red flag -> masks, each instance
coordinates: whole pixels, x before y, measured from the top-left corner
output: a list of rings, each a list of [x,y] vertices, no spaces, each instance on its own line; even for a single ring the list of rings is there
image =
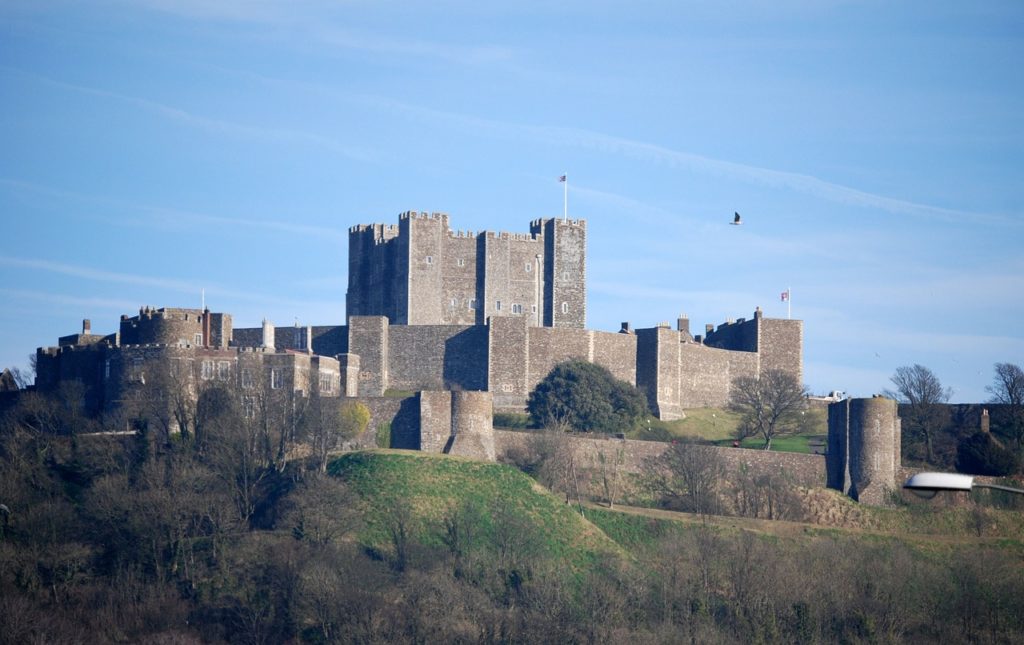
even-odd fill
[[[559,182],[566,182],[567,178],[567,175],[561,175],[559,178]]]
[[[788,289],[787,291],[781,292],[781,301],[785,302],[789,300],[790,294]]]

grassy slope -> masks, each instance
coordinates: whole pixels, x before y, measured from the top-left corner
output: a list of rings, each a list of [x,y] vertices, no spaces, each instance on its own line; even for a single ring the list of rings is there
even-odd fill
[[[427,543],[440,544],[442,518],[451,507],[472,500],[485,508],[494,503],[506,504],[518,516],[526,518],[542,534],[543,550],[579,570],[610,554],[634,553],[673,533],[690,530],[706,522],[727,535],[747,531],[774,539],[784,539],[797,545],[814,540],[839,538],[903,543],[919,551],[931,552],[987,546],[1010,550],[1024,558],[1024,513],[989,511],[980,538],[967,508],[918,508],[886,509],[860,505],[833,491],[815,490],[816,502],[834,516],[835,526],[729,517],[704,517],[653,509],[623,508],[612,510],[590,506],[585,509],[587,520],[581,518],[575,506],[569,506],[513,467],[453,457],[401,451],[372,451],[348,454],[333,461],[329,472],[348,481],[362,498],[367,526],[360,538],[367,545],[387,548],[387,515],[401,499],[409,500],[416,521],[418,538]],[[485,517],[484,534],[492,530]]]
[[[609,554],[624,555],[623,551],[601,531],[582,518],[578,512],[524,474],[509,466],[454,457],[414,452],[388,450],[351,453],[334,460],[329,467],[329,473],[346,480],[363,500],[366,525],[360,539],[369,546],[387,548],[389,515],[398,505],[408,502],[417,538],[428,544],[440,545],[444,518],[450,509],[472,502],[482,509],[492,509],[497,505],[506,505],[514,516],[529,519],[528,523],[539,532],[540,546],[546,553],[579,568]],[[493,531],[493,510],[484,513],[480,528],[486,536]]]

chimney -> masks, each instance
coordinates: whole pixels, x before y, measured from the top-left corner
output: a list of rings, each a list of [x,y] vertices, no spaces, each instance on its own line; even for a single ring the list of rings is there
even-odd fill
[[[628,334],[632,334],[633,332],[631,325],[629,321],[621,323],[620,333]]]
[[[980,427],[981,432],[986,434],[990,432],[990,422],[989,411],[986,409],[982,409]]]
[[[275,350],[275,329],[273,324],[265,319],[262,321],[262,340],[261,347],[272,350]]]
[[[685,313],[682,313],[677,319],[677,331],[687,333],[685,334],[689,335],[689,320]]]
[[[82,326],[82,335],[91,335],[91,323],[90,319],[83,319]]]

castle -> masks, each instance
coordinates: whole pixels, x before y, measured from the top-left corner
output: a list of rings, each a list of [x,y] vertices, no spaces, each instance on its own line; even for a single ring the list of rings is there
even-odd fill
[[[358,398],[371,408],[376,422],[393,422],[392,446],[469,454],[494,459],[491,411],[524,411],[529,392],[561,361],[581,358],[600,365],[645,392],[653,416],[677,420],[687,408],[726,406],[734,379],[780,368],[802,380],[803,321],[766,318],[758,307],[751,318],[706,326],[703,335],[691,335],[688,318],[680,316],[674,329],[667,324],[639,330],[624,322],[618,332],[586,330],[586,221],[548,218],[531,222],[529,234],[452,231],[446,214],[405,212],[397,225],[356,225],[349,230],[347,321],[340,325],[276,327],[266,320],[257,328],[233,328],[231,315],[205,310],[143,307],[136,316],[122,315],[118,332],[107,335],[92,334],[90,321],[84,321],[81,333],[60,338],[56,347],[37,349],[36,389],[47,392],[72,379],[84,384],[86,409],[94,414],[118,408],[128,387],[145,382],[147,373],[172,364],[196,383],[208,381],[241,388],[266,387],[299,396]]]

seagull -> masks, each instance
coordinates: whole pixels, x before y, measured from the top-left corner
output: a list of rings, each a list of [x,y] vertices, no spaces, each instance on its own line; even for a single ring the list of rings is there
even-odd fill
[[[734,215],[734,220],[730,223],[733,225],[742,225],[741,215],[737,212],[735,212]]]

